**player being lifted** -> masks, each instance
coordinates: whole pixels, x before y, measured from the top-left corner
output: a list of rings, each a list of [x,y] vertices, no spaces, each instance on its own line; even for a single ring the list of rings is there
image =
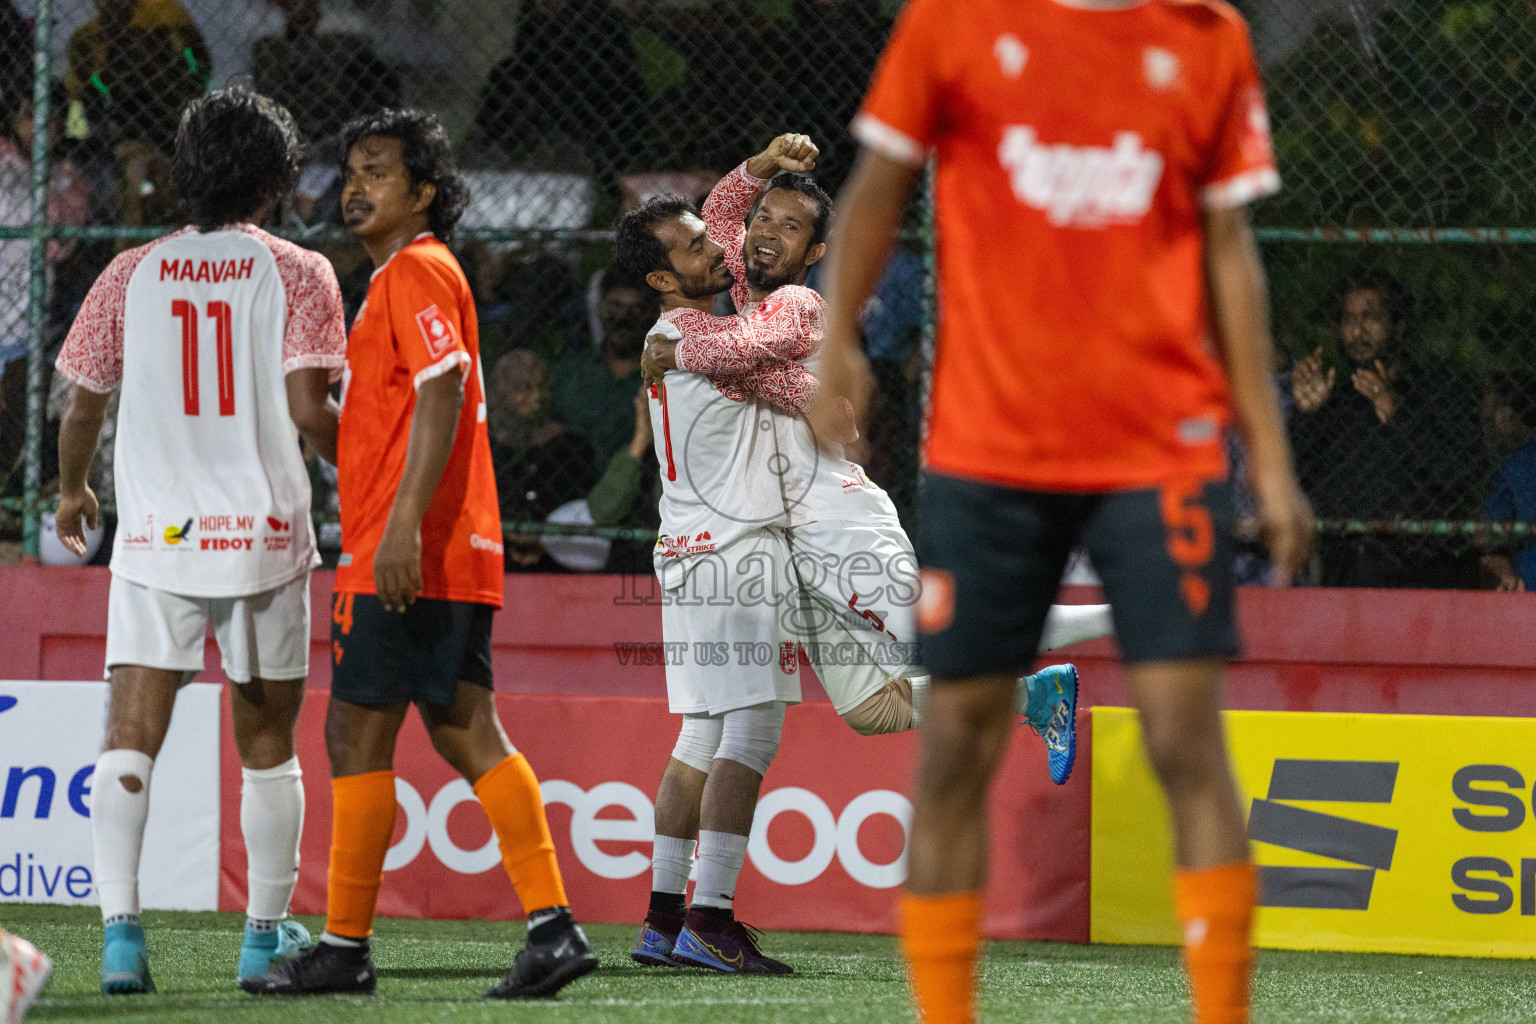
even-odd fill
[[[813,625],[806,650],[839,715],[862,736],[904,731],[919,724],[929,676],[891,655],[910,651],[917,589],[910,577],[917,562],[891,499],[853,463],[819,452],[803,424],[783,424],[789,470],[783,475],[794,559],[804,599],[819,607],[801,616],[802,626]],[[815,384],[797,358],[814,367],[825,306],[819,294],[803,287],[811,269],[825,253],[824,239],[832,214],[832,200],[808,175],[820,153],[808,136],[787,134],[728,174],[712,191],[701,212],[709,237],[721,244],[733,283],[730,293],[741,318],[687,317],[691,331],[679,365],[679,339],[652,335],[644,363],[650,377],[674,368],[701,373],[730,395],[756,395],[798,417]],[[1020,680],[1016,710],[1046,743],[1052,781],[1066,783],[1075,757],[1076,669],[1061,666]],[[1042,638],[1042,652],[1113,634],[1108,605],[1051,606]],[[804,303],[816,329],[802,353],[775,314],[785,302]],[[865,655],[852,665],[820,660],[841,648],[861,647]],[[797,383],[781,395],[772,385],[783,377]],[[867,593],[857,594],[852,577],[856,572]],[[885,644],[895,636],[907,643]]]
[[[528,915],[528,941],[504,980],[487,993],[495,999],[549,995],[597,966],[597,959],[570,913],[535,774],[504,733],[493,702],[490,640],[493,614],[501,604],[504,575],[500,517],[489,445],[475,306],[467,280],[446,244],[469,198],[441,123],[425,112],[385,110],[346,128],[343,216],[377,267],[348,342],[338,462],[343,541],[332,611],[333,678],[325,732],[334,788],[326,931],[311,952],[243,986],[257,994],[372,993],[377,985],[368,940],[396,813],[393,759],[397,732],[414,703],[437,751],[470,783],[498,837],[507,874]]]
[[[340,291],[328,260],[257,229],[297,180],[301,147],[294,121],[281,106],[252,92],[228,90],[197,100],[182,114],[172,176],[189,227],[117,257],[91,288],[59,355],[56,368],[76,385],[61,428],[58,534],[63,544],[83,553],[82,519],[95,526],[98,504],[86,482],[109,394],[121,384],[115,467],[119,528],[111,565],[106,661],[111,693],[105,746],[91,783],[95,873],[105,927],[101,985],[106,994],[154,991],[139,913],[138,872],[154,762],[164,740],[179,688],[202,670],[205,629],[211,620],[229,680],[234,734],[243,767],[241,823],[248,856],[248,918],[237,973],[243,979],[266,972],[277,959],[296,954],[309,935],[286,916],[296,877],[305,797],[292,737],[307,674],[310,570],[318,561],[310,518],[310,485],[297,437],[328,459],[336,458],[337,413],[327,385],[343,363],[345,340]]]
[[[1245,441],[1270,556],[1284,574],[1305,561],[1312,519],[1295,481],[1272,378],[1263,275],[1244,205],[1279,188],[1259,77],[1243,19],[1220,0],[913,0],[902,14],[853,130],[865,147],[846,192],[828,273],[827,393],[812,422],[833,422],[838,397],[861,399],[856,317],[878,278],[909,190],[931,153],[935,159],[940,312],[918,543],[925,587],[918,611],[925,662],[936,677],[923,727],[901,932],[919,1014],[931,1024],[972,1021],[986,850],[985,799],[1007,738],[1015,672],[1031,658],[1070,547],[1084,543],[1109,597],[1148,756],[1168,798],[1175,840],[1175,892],[1195,1017],[1202,1024],[1246,1022],[1255,876],[1220,719],[1223,662],[1237,651],[1224,439],[1233,411]]]
[[[706,204],[702,221],[677,199],[658,201],[624,219],[617,246],[620,262],[663,294],[662,329],[684,338],[680,343],[651,346],[650,375],[679,363],[712,376],[673,375],[653,390],[658,452],[664,474],[663,527],[657,562],[664,586],[676,596],[701,574],[700,564],[723,559],[740,572],[761,561],[783,574],[794,564],[799,630],[786,630],[775,607],[716,609],[691,600],[663,607],[666,637],[753,637],[792,650],[803,639],[837,711],[858,731],[868,735],[909,729],[920,715],[926,679],[881,651],[909,643],[914,560],[888,497],[851,462],[820,456],[794,413],[803,407],[815,381],[795,359],[809,358],[820,341],[821,299],[802,284],[819,255],[831,201],[806,177],[775,172],[813,167],[817,150],[804,136],[786,135],[721,181]],[[779,718],[770,736],[723,742],[739,716],[690,714],[689,707],[740,687],[751,668],[680,665],[667,669],[673,710],[685,714],[682,732],[658,794],[652,902],[633,957],[647,964],[689,963],[736,971],[787,971],[732,932],[729,913],[755,803],[756,785],[728,787],[720,783],[737,775],[757,784],[777,747]],[[1032,718],[1049,730],[1053,710],[1070,723],[1076,672],[1064,665],[1033,677],[1039,699]],[[1105,608],[1063,609],[1068,643],[1109,633]],[[684,896],[700,814],[700,888],[684,920]],[[747,316],[720,318],[704,312],[727,286]],[[867,588],[863,608],[844,571],[850,558],[861,560]],[[1070,771],[1070,751],[1063,739],[1051,757],[1058,782]],[[855,663],[817,656],[844,649],[860,651]],[[735,827],[723,837],[709,826],[722,816]],[[868,606],[888,591],[892,604],[878,612]],[[787,688],[786,673],[770,669],[763,673]],[[751,777],[736,766],[756,756]],[[782,470],[764,472],[777,459]]]

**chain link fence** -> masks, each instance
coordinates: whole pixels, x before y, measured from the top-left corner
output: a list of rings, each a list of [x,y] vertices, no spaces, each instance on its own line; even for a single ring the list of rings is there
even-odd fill
[[[824,149],[818,176],[835,191],[856,153],[846,129],[901,3],[897,0],[21,0],[0,0],[0,476],[5,481],[0,540],[21,538],[28,511],[47,507],[62,397],[50,384],[52,356],[88,286],[113,253],[176,224],[167,166],[180,105],[208,88],[243,81],[287,104],[313,144],[312,163],[272,228],[332,258],[351,311],[362,300],[371,266],[340,228],[337,129],[350,117],[392,103],[431,108],[448,124],[476,195],[455,245],[478,300],[491,423],[504,515],[514,530],[509,569],[646,568],[658,482],[638,395],[637,355],[654,314],[639,291],[608,273],[610,227],[625,206],[663,190],[703,196],[715,180],[781,130],[807,131]],[[1418,0],[1244,0],[1266,76],[1285,191],[1255,209],[1270,275],[1280,359],[1276,367],[1303,478],[1321,520],[1316,582],[1344,585],[1512,586],[1536,566],[1524,521],[1536,521],[1536,356],[1529,313],[1536,283],[1536,4]],[[867,316],[866,337],[880,387],[869,432],[868,468],[909,514],[915,486],[927,317],[924,232],[916,218]],[[45,217],[30,228],[35,142],[50,158]],[[335,513],[323,467],[315,467],[318,511]],[[1242,556],[1247,579],[1264,576],[1263,552],[1254,546]],[[47,54],[34,54],[38,10],[49,15]],[[96,477],[110,491],[109,452]],[[27,431],[29,391],[40,422]],[[28,339],[38,342],[29,389]]]

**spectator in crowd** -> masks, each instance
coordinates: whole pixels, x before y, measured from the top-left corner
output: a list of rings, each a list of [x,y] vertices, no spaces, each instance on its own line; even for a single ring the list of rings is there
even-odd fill
[[[471,149],[481,160],[554,169],[595,170],[606,177],[627,168],[636,147],[648,137],[647,102],[626,17],[611,0],[523,0],[512,52],[490,71],[471,132]]]
[[[1485,392],[1483,408],[1483,426],[1490,446],[1501,458],[1488,489],[1484,507],[1485,518],[1494,522],[1522,522],[1536,525],[1536,435],[1536,384],[1501,372],[1494,376]],[[1497,589],[1503,591],[1536,590],[1536,544],[1526,543],[1512,557],[1502,553],[1485,554],[1481,560],[1482,568],[1492,576]]]
[[[532,349],[518,348],[504,353],[494,365],[488,379],[488,427],[502,517],[507,522],[542,522],[552,511],[569,501],[586,496],[598,478],[590,443],[550,416],[545,360]],[[554,568],[535,536],[508,534],[505,539],[507,568],[512,571],[547,571]]]
[[[627,446],[614,453],[603,474],[588,494],[588,507],[595,526],[659,526],[660,475],[657,471],[647,389],[643,385],[634,398],[634,434]],[[616,542],[611,547],[606,571],[648,575],[652,570],[652,543]]]
[[[294,209],[303,221],[331,220],[339,223],[340,160],[324,159],[323,146],[339,132],[349,112],[399,106],[401,94],[400,74],[378,57],[368,37],[354,33],[320,31],[322,16],[319,0],[269,0],[286,16],[283,32],[258,39],[253,45],[252,62],[257,90],[284,105],[293,114],[304,136],[318,147],[303,172],[295,192]]]
[[[94,0],[99,16],[77,29],[68,41],[66,83],[72,101],[84,101],[91,93],[110,100],[123,137],[139,139],[160,152],[171,151],[183,105],[207,90],[213,73],[209,51],[192,18],[177,0]]]
[[[1300,479],[1319,517],[1375,520],[1442,517],[1456,515],[1481,479],[1473,409],[1464,392],[1444,370],[1432,371],[1410,362],[1407,342],[1411,324],[1411,303],[1403,287],[1391,276],[1372,272],[1349,280],[1342,290],[1339,307],[1342,365],[1328,365],[1321,347],[1297,362],[1291,373],[1291,389],[1295,410],[1290,420]],[[1463,581],[1460,561],[1429,539],[1396,540],[1372,535],[1320,537],[1318,551],[1323,585],[1379,587],[1454,587]]]
[[[0,485],[12,471],[23,447],[25,428],[28,310],[30,298],[30,243],[24,240],[0,241]],[[0,224],[11,227],[27,225],[31,213],[31,159],[34,140],[32,99],[29,94],[8,107],[0,133]],[[63,132],[66,99],[61,85],[53,89],[48,141],[53,158],[49,190],[48,218],[52,223],[75,227],[84,223],[89,198],[81,170],[57,151]],[[47,251],[48,275],[46,305],[51,311],[55,267],[72,254],[73,242],[50,242]]]
[[[648,329],[655,323],[658,313],[657,303],[643,282],[630,280],[609,269],[600,286],[598,317],[602,335],[599,345],[575,350],[556,363],[554,375],[553,414],[590,443],[598,465],[604,465],[632,439],[633,399],[641,385],[640,362]]]

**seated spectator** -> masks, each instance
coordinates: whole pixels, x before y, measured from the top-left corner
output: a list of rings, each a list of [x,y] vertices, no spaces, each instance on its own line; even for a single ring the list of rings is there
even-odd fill
[[[470,135],[471,150],[484,162],[566,170],[594,170],[605,177],[628,168],[638,140],[647,140],[647,100],[626,18],[610,0],[527,0],[521,5],[512,53],[490,70]]]
[[[207,90],[213,70],[207,47],[192,18],[177,0],[95,0],[98,16],[77,29],[68,40],[66,84],[72,102],[82,102],[93,94],[110,100],[118,119],[132,125],[123,133],[165,153],[172,149],[182,106]]]
[[[23,240],[0,241],[0,486],[13,469],[25,444],[26,372],[29,339],[28,312],[30,300],[30,242]],[[32,101],[28,96],[11,107],[0,127],[0,226],[25,226],[30,220],[31,160],[34,138]],[[54,224],[77,226],[84,223],[88,199],[85,181],[78,167],[57,153],[62,138],[66,102],[62,85],[53,90],[48,142],[54,154],[49,191],[48,218]],[[48,245],[47,307],[51,308],[55,267],[72,254],[74,243],[54,241]]]
[[[588,494],[597,478],[591,444],[550,416],[545,361],[536,352],[521,347],[507,352],[494,364],[487,382],[488,429],[502,516],[508,522],[543,522],[557,507]],[[538,542],[537,535],[508,535],[504,538],[508,571],[552,571],[555,567]]]
[[[1291,425],[1300,481],[1320,518],[1360,519],[1437,518],[1458,514],[1481,475],[1473,409],[1464,392],[1447,372],[1415,366],[1409,359],[1410,300],[1398,282],[1384,274],[1366,274],[1348,282],[1341,294],[1339,330],[1343,359],[1330,366],[1321,347],[1295,363],[1290,379],[1294,408]],[[1441,545],[1428,538],[1397,540],[1367,534],[1319,539],[1322,585],[1377,587],[1449,587],[1461,584],[1464,566]]]
[[[1483,513],[1492,522],[1522,522],[1536,525],[1536,435],[1536,384],[1505,374],[1496,374],[1485,393],[1483,413],[1484,429],[1492,449],[1504,455],[1490,482]],[[1482,568],[1493,577],[1496,589],[1503,591],[1536,591],[1536,543],[1526,543],[1511,557],[1503,553],[1487,554],[1481,558]]]
[[[631,440],[633,432],[633,398],[641,386],[640,361],[648,329],[656,322],[658,306],[642,282],[628,280],[610,270],[603,275],[597,316],[602,334],[598,344],[572,352],[555,365],[552,394],[554,414],[590,443],[598,465],[604,465]]]

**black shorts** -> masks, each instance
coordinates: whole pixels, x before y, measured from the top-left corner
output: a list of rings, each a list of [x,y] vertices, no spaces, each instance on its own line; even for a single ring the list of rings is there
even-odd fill
[[[1021,672],[1035,662],[1043,625],[1073,547],[1085,547],[1112,607],[1119,645],[1126,663],[1234,656],[1239,648],[1234,619],[1232,508],[1226,481],[1199,481],[1156,488],[1093,494],[1035,492],[927,473],[923,479],[917,547],[924,588],[918,615],[923,665],[938,678]]]
[[[403,613],[386,611],[376,595],[335,592],[332,599],[331,632],[333,669],[330,695],[337,700],[367,706],[413,701],[448,706],[455,701],[459,680],[492,689],[491,630],[495,608],[490,605],[457,601],[419,599]]]

